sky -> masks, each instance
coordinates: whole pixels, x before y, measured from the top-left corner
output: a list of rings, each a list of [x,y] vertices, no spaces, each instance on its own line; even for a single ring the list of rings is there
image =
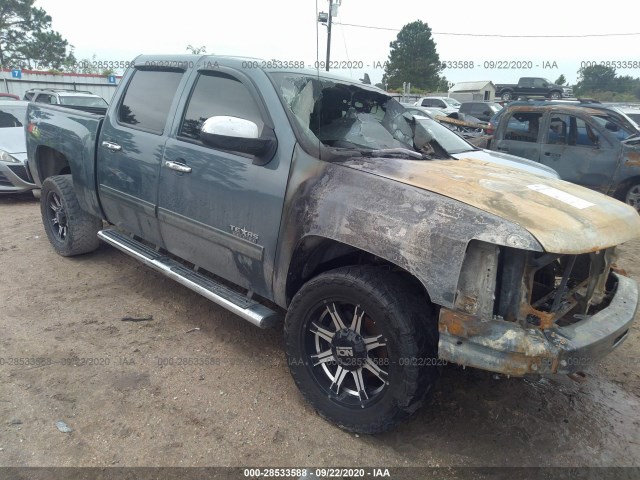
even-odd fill
[[[459,68],[448,68],[442,73],[452,82],[490,80],[496,83],[515,83],[520,76],[541,76],[553,81],[563,74],[571,84],[577,82],[577,71],[588,62],[628,61],[631,68],[616,68],[619,75],[640,76],[640,25],[628,7],[589,9],[584,1],[556,1],[538,0],[520,5],[516,2],[495,3],[466,0],[431,2],[423,0],[343,0],[332,30],[331,61],[346,62],[332,72],[355,79],[361,78],[366,71],[374,83],[381,81],[383,73],[381,66],[388,58],[389,46],[403,25],[419,19],[430,25],[441,61],[458,62]],[[205,46],[207,53],[304,62],[312,68],[317,59],[323,61],[326,55],[327,29],[316,21],[318,11],[328,11],[328,0],[282,0],[269,2],[257,0],[212,0],[208,1],[182,0],[170,8],[157,1],[135,0],[85,1],[80,4],[66,0],[36,0],[35,5],[44,9],[52,18],[52,27],[74,46],[77,59],[90,58],[106,61],[128,61],[142,53],[187,53],[186,45]],[[560,35],[608,35],[619,35],[576,38],[551,38]],[[496,38],[483,35],[536,36],[541,38]],[[341,24],[361,25],[376,28],[363,28]]]

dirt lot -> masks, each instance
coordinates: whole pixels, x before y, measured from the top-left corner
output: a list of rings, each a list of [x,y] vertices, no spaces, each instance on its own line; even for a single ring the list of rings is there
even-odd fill
[[[301,398],[285,366],[280,329],[262,331],[106,245],[93,254],[71,259],[59,258],[50,247],[41,225],[38,203],[29,196],[0,199],[0,447],[0,466],[418,466],[627,466],[640,465],[640,333],[637,323],[628,341],[599,365],[588,370],[586,383],[498,378],[478,370],[446,367],[432,401],[405,424],[391,433],[373,437],[348,434],[321,419]],[[640,241],[622,247],[620,263],[635,279],[640,279]],[[55,425],[61,419],[74,431],[62,434]],[[121,318],[153,316],[152,321],[126,322]]]

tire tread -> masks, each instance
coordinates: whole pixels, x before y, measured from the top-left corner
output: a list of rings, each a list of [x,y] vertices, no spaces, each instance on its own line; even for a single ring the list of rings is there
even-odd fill
[[[427,299],[416,296],[411,287],[402,275],[388,271],[383,268],[370,266],[349,266],[326,272],[311,280],[298,292],[292,301],[289,310],[295,312],[307,290],[328,284],[339,288],[365,284],[368,288],[366,294],[370,300],[381,304],[386,318],[407,318],[407,322],[396,322],[395,326],[398,330],[400,343],[410,352],[419,358],[426,355],[436,356],[438,337],[437,326],[433,320],[433,311]],[[381,433],[390,429],[415,412],[424,402],[440,374],[436,367],[423,367],[408,370],[411,374],[404,381],[401,389],[405,392],[399,396],[405,400],[377,421],[368,425],[341,423],[340,427],[348,431],[367,434]],[[296,339],[296,322],[287,321],[285,325],[285,345]],[[314,406],[322,417],[330,421],[336,421],[316,407],[313,396],[300,388],[305,399]],[[303,370],[289,369],[296,383],[300,387],[301,383],[299,375],[303,375]],[[426,315],[431,321],[423,321]]]
[[[46,233],[55,251],[62,256],[73,256],[88,253],[96,250],[100,243],[97,233],[102,227],[102,219],[96,217],[81,209],[74,189],[71,175],[60,175],[47,178],[43,184],[41,198],[41,213]],[[48,193],[53,190],[58,194],[65,206],[68,222],[67,241],[63,242],[58,241],[51,229],[48,217],[48,205],[47,201]]]

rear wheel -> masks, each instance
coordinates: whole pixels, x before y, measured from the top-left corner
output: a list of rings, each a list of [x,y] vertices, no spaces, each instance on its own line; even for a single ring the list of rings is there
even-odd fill
[[[625,194],[624,201],[633,207],[640,213],[640,181],[632,184],[627,190]]]
[[[94,251],[99,246],[98,232],[102,227],[102,219],[91,215],[80,208],[73,186],[71,175],[61,175],[47,178],[42,187],[40,202],[42,219],[46,233],[50,242],[57,253],[63,256],[73,256]]]
[[[403,277],[383,269],[371,267],[346,267],[321,274],[304,285],[294,298],[287,314],[285,326],[285,341],[290,371],[303,396],[313,405],[322,416],[349,431],[372,434],[387,430],[415,411],[422,403],[438,377],[437,356],[437,327],[430,305]]]

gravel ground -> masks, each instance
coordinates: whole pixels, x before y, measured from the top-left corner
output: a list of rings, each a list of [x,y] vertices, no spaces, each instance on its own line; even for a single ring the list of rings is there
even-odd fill
[[[38,203],[29,196],[0,198],[0,329],[0,466],[291,466],[385,466],[639,466],[640,460],[640,334],[636,323],[628,340],[607,358],[586,371],[586,382],[495,378],[486,372],[447,366],[431,401],[407,422],[391,432],[376,436],[351,435],[322,420],[302,399],[288,373],[283,353],[281,329],[262,331],[104,244],[95,253],[75,258],[59,258],[50,247],[41,224]],[[619,263],[635,279],[640,279],[640,241],[623,246]],[[63,434],[55,424],[62,420],[73,432]],[[123,317],[153,317],[145,322],[122,321]]]

